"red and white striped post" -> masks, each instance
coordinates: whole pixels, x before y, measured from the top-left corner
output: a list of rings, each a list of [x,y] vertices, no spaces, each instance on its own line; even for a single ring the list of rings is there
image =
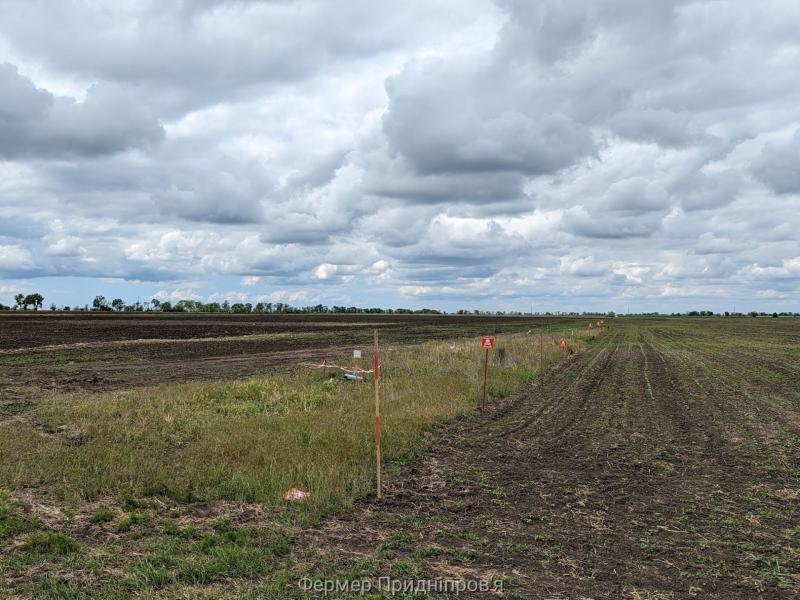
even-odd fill
[[[380,376],[379,371],[378,329],[374,329],[374,377],[375,399],[375,431],[376,453],[376,468],[377,490],[377,498],[381,499],[381,455],[380,446],[381,442],[380,425],[379,392],[379,380]]]
[[[542,377],[544,373],[543,366],[543,331],[540,331],[540,377]]]

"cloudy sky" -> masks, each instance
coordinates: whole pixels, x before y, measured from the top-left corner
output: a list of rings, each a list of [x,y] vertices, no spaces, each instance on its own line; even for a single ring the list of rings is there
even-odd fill
[[[800,310],[800,4],[796,0],[726,1],[405,0],[396,3],[359,0],[117,0],[0,0],[0,302],[10,304],[15,293],[41,292],[48,304],[83,304],[95,297],[267,301],[417,308],[519,310]]]

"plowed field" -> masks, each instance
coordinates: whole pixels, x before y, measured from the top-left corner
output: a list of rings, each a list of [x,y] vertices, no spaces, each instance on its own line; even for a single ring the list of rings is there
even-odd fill
[[[347,572],[361,577],[436,578],[503,580],[507,597],[576,599],[595,598],[799,598],[800,592],[800,329],[796,320],[713,320],[695,321],[657,320],[615,328],[597,345],[573,357],[515,397],[492,406],[487,413],[440,430],[428,458],[404,475],[388,479],[383,499],[370,498],[305,535],[295,557],[315,575]]]
[[[233,379],[256,375],[276,367],[293,366],[302,361],[342,358],[351,354],[354,348],[371,345],[373,329],[378,327],[383,345],[401,345],[475,335],[522,331],[545,324],[555,328],[567,323],[574,325],[576,319],[439,315],[235,315],[110,313],[0,313],[0,407],[26,401],[41,391],[106,391],[152,384],[205,380]]]
[[[800,318],[623,318],[596,336],[582,335],[582,349],[564,359],[517,393],[489,404],[487,411],[422,430],[408,453],[384,463],[383,498],[363,496],[370,475],[361,475],[361,486],[315,514],[310,528],[303,511],[312,506],[327,475],[353,456],[372,465],[372,390],[338,381],[345,404],[329,399],[305,406],[306,395],[327,389],[322,379],[274,376],[299,387],[272,405],[270,377],[236,384],[142,388],[147,394],[41,394],[42,390],[93,391],[127,389],[155,383],[235,378],[275,369],[294,369],[295,362],[349,354],[368,344],[376,326],[386,347],[551,326],[553,333],[581,325],[577,321],[486,317],[225,317],[154,315],[4,315],[0,317],[0,426],[7,442],[0,463],[14,484],[0,483],[0,598],[320,598],[297,585],[303,581],[392,578],[403,582],[438,579],[502,583],[503,593],[462,592],[459,597],[552,599],[800,599]],[[469,380],[472,364],[447,353],[406,352],[414,357],[386,374],[382,414],[386,449],[392,437],[391,405],[417,413],[451,395],[455,385]],[[170,486],[145,490],[145,484],[181,460],[204,487],[170,494]],[[312,493],[311,501],[295,504],[281,501],[285,489],[314,468],[316,475],[300,485]],[[248,492],[250,471],[254,482],[285,475],[276,493]],[[56,492],[63,483],[84,483],[87,495],[69,503]],[[275,461],[276,451],[261,452],[279,434],[290,432],[279,448],[298,447],[288,458]],[[356,415],[327,430],[331,415]],[[536,366],[528,351],[513,360]],[[375,596],[423,600],[413,593]],[[410,383],[392,396],[390,382]],[[352,444],[347,427],[360,423]]]

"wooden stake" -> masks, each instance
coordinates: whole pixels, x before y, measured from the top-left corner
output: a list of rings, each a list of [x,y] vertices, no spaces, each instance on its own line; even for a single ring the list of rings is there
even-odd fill
[[[327,376],[327,359],[325,358],[323,362],[323,376],[326,380]]]
[[[379,395],[379,380],[380,376],[379,371],[378,329],[374,329],[374,376],[375,398],[375,427],[376,449],[376,464],[377,486],[377,498],[381,500],[381,477],[380,426]]]
[[[543,375],[543,331],[540,331],[540,377],[544,376]]]
[[[484,377],[483,388],[483,395],[481,407],[481,412],[486,410],[487,383],[488,369],[488,359],[489,351],[490,350],[486,349]]]

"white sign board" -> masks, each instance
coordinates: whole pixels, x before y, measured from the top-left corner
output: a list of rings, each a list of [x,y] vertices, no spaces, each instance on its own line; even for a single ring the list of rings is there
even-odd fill
[[[353,358],[361,358],[361,351],[359,350],[354,350],[353,353]]]

